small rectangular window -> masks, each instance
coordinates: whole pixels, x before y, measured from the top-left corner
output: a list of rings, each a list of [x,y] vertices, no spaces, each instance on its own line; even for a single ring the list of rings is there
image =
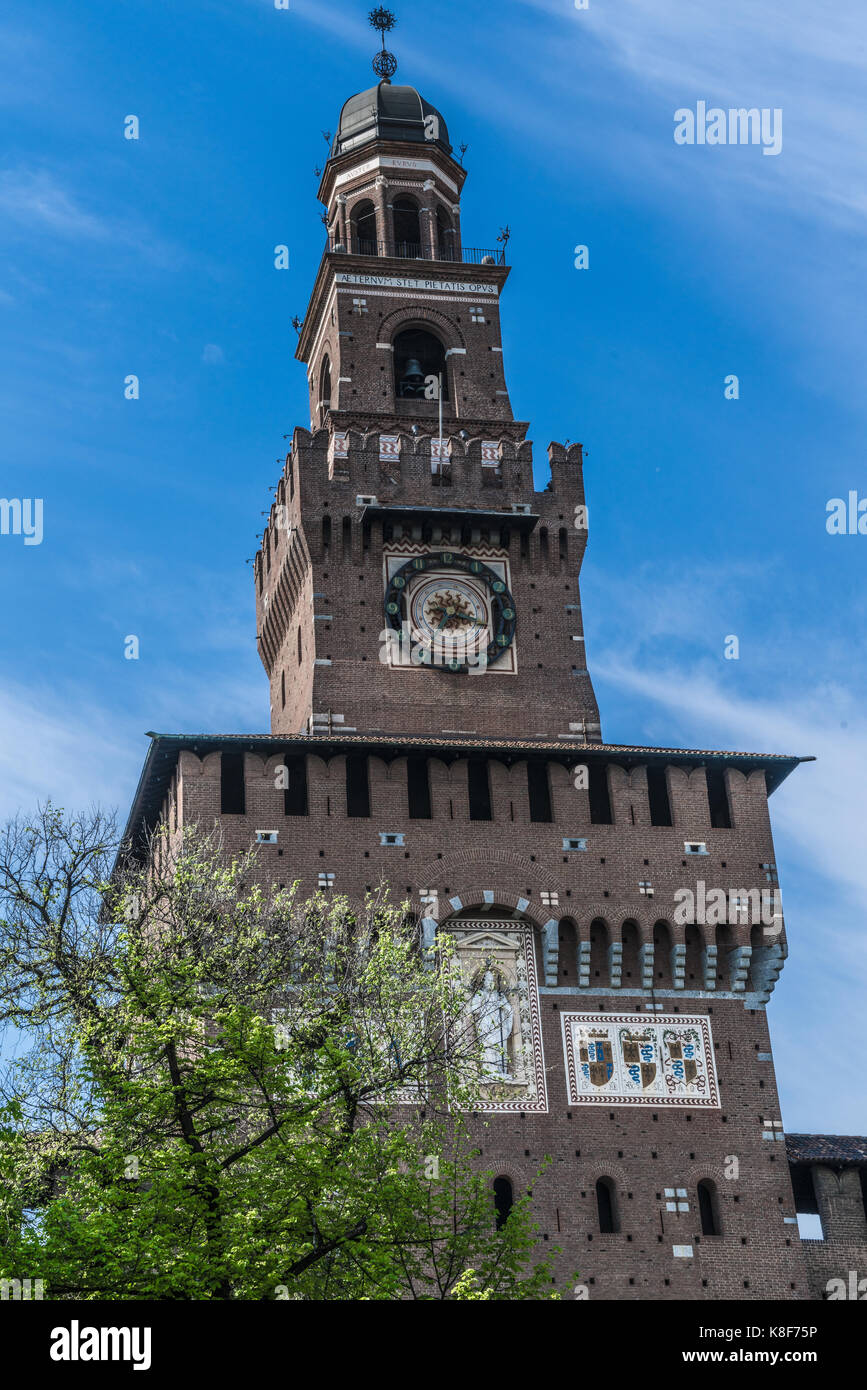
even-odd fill
[[[370,801],[367,757],[362,755],[349,755],[346,759],[346,801],[348,817],[370,817]]]
[[[589,767],[589,799],[591,822],[598,824],[612,824],[612,816],[607,771],[607,765],[595,763]]]
[[[221,759],[221,814],[245,814],[244,752],[231,750],[222,752]]]
[[[487,759],[471,758],[468,762],[468,791],[470,819],[475,820],[492,820],[492,813]]]
[[[403,832],[379,832],[380,846],[403,846],[405,843],[405,837]]]
[[[287,756],[284,760],[285,774],[284,797],[284,814],[288,816],[308,816],[308,791],[306,758],[302,756]]]
[[[547,762],[530,760],[527,764],[527,771],[530,817],[531,821],[538,822],[551,822],[553,818]]]
[[[659,826],[670,826],[672,822],[671,808],[667,782],[666,769],[664,765],[653,764],[647,767],[647,781],[651,824]]]
[[[731,828],[731,815],[724,768],[717,765],[706,767],[707,787],[711,826],[715,828]]]
[[[428,760],[423,757],[408,757],[407,762],[407,788],[409,817],[415,819],[431,819],[432,811],[428,767]]]

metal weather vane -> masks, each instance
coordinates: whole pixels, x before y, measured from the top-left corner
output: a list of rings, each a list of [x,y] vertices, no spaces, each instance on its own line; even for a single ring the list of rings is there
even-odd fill
[[[395,14],[382,6],[370,12],[368,17],[370,25],[381,34],[382,42],[381,52],[377,54],[372,63],[375,73],[384,81],[389,81],[396,71],[397,67],[397,61],[394,55],[385,48],[385,34],[393,28],[396,22]]]

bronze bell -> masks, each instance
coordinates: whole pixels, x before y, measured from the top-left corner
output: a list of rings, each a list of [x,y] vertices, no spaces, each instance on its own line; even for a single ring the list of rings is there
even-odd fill
[[[399,385],[399,394],[405,397],[424,396],[424,373],[420,362],[414,358],[410,358],[406,363]]]

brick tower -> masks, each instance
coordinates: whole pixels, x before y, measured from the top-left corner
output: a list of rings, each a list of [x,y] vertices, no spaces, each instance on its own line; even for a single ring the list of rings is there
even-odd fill
[[[581,445],[549,445],[550,482],[534,492],[531,445],[509,402],[500,337],[500,301],[509,273],[503,250],[466,247],[460,226],[464,170],[453,156],[444,116],[411,87],[384,82],[346,101],[321,184],[328,238],[297,346],[309,378],[311,429],[296,429],[255,565],[258,646],[271,686],[271,734],[257,736],[154,735],[129,827],[132,839],[162,817],[175,825],[220,819],[229,849],[261,841],[265,877],[359,897],[384,879],[417,910],[427,943],[449,931],[469,981],[488,997],[483,1162],[495,1171],[500,1212],[551,1157],[533,1198],[544,1238],[563,1247],[558,1284],[577,1268],[592,1299],[809,1298],[786,1155],[765,1008],[786,957],[767,798],[799,761],[798,757],[604,744],[584,650],[579,577],[587,536]]]

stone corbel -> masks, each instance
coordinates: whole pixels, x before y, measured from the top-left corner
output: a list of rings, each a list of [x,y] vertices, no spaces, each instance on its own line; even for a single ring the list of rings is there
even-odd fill
[[[558,981],[559,959],[559,931],[557,919],[550,918],[542,928],[543,942],[545,984],[549,987],[556,987]]]
[[[751,961],[752,949],[750,945],[741,945],[728,952],[731,987],[732,992],[744,992]]]

